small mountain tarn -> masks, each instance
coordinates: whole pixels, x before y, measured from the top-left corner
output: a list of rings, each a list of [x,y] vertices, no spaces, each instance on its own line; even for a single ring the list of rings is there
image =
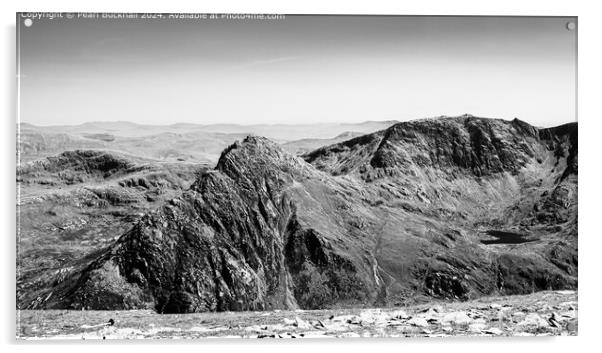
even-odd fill
[[[491,230],[486,233],[496,238],[497,239],[491,240],[481,240],[481,243],[488,245],[493,244],[518,244],[540,240],[536,238],[531,238],[527,235],[522,234],[513,232],[495,230]]]
[[[494,294],[524,294],[539,290],[577,288],[577,123],[549,129],[538,129],[524,122],[462,116],[454,118],[425,119],[395,124],[387,129],[327,146],[297,157],[264,137],[248,137],[223,150],[215,169],[201,172],[188,187],[161,200],[162,206],[149,209],[115,241],[34,293],[23,297],[18,306],[52,309],[123,309],[150,308],[160,312],[188,313],[210,311],[382,306],[419,303],[435,298],[466,300]]]

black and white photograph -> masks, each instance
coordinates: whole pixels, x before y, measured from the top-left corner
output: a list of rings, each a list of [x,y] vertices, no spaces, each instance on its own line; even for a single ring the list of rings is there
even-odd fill
[[[17,12],[16,17],[16,340],[232,339],[355,339],[398,338],[556,336],[578,336],[578,229],[577,16],[480,16],[187,13]]]

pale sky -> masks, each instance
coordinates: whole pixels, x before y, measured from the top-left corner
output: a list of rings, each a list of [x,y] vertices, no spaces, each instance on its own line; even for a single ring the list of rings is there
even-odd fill
[[[368,120],[405,120],[443,115],[451,116],[464,114],[511,119],[517,117],[537,126],[552,126],[576,120],[576,53],[577,29],[567,30],[567,22],[577,22],[575,17],[459,17],[291,16],[278,20],[84,20],[72,19],[34,20],[32,26],[26,27],[18,15],[20,38],[20,121],[40,125],[68,125],[92,121],[128,121],[151,124],[194,123],[277,123],[360,122]]]

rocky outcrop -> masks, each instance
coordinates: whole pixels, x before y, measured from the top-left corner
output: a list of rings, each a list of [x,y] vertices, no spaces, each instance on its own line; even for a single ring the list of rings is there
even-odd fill
[[[318,308],[331,306],[388,305],[431,297],[467,299],[493,293],[512,294],[544,289],[576,288],[577,142],[576,124],[540,130],[518,120],[506,121],[465,116],[406,122],[309,153],[302,159],[293,156],[263,137],[248,137],[224,150],[215,169],[202,173],[187,191],[146,216],[81,271],[75,272],[49,290],[52,295],[40,305],[47,308],[104,309],[153,308],[160,312],[196,312],[222,310],[262,310],[280,308]],[[502,241],[489,241],[493,235]]]
[[[52,182],[59,182],[69,184],[73,184],[82,183],[86,181],[104,179],[122,174],[131,173],[137,171],[134,167],[133,163],[127,159],[107,152],[92,150],[77,150],[73,151],[66,151],[57,156],[48,157],[48,158],[27,163],[17,169],[18,182],[39,182],[43,180],[57,179]]]
[[[47,291],[84,268],[104,249],[129,230],[146,213],[163,205],[165,201],[178,196],[191,185],[202,166],[190,164],[153,163],[137,158],[103,151],[77,150],[64,152],[58,155],[26,163],[17,168],[17,180],[19,193],[17,201],[19,226],[17,268],[17,304],[19,308],[35,309],[51,293]]]

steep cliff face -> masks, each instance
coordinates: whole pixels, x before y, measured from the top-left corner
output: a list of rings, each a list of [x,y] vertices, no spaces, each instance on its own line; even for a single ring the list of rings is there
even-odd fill
[[[366,168],[393,172],[406,173],[414,168],[436,168],[446,172],[470,172],[476,176],[485,176],[506,171],[516,174],[543,147],[539,141],[539,130],[517,119],[511,122],[500,120],[475,118],[468,115],[457,118],[444,118],[417,120],[397,124],[382,132],[358,137],[340,144],[322,148],[306,155],[305,159],[319,168],[335,174],[347,173],[355,170],[368,175]],[[551,136],[555,134],[550,130],[547,134]]]
[[[317,308],[332,305],[387,305],[419,299],[423,296],[465,299],[491,293],[522,293],[540,289],[576,287],[577,247],[577,146],[576,123],[543,131],[517,120],[511,122],[465,116],[400,123],[377,133],[365,135],[309,153],[302,159],[290,155],[265,138],[251,137],[224,150],[215,169],[202,174],[188,190],[142,218],[134,227],[81,271],[72,274],[49,290],[52,294],[42,305],[47,308],[123,309],[149,307],[161,312],[192,312],[222,310],[259,310],[281,308]]]

